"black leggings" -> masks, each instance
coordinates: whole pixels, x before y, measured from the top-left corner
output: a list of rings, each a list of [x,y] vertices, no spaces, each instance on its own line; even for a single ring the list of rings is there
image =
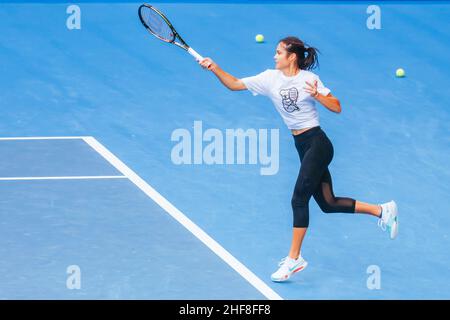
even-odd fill
[[[332,181],[328,166],[330,164],[334,154],[333,145],[321,127],[317,126],[298,135],[293,135],[296,148],[300,157],[301,165],[299,174],[296,183],[291,203],[294,217],[293,222],[294,227],[308,228],[309,224],[309,201],[312,195],[322,211],[326,213],[340,212],[345,213],[354,213],[356,201],[351,198],[335,197],[332,188]]]

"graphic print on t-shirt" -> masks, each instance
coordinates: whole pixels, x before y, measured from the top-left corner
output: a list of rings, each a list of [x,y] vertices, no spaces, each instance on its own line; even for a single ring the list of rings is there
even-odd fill
[[[279,93],[281,94],[283,107],[287,112],[291,113],[297,110],[300,110],[296,103],[298,98],[298,90],[294,87],[287,89],[281,89]]]

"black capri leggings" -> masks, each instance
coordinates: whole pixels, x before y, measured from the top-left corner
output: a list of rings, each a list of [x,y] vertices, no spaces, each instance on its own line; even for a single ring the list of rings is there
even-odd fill
[[[330,164],[334,154],[333,145],[321,127],[317,126],[298,135],[293,136],[295,141],[295,145],[299,155],[301,163],[300,171],[296,183],[291,203],[293,210],[293,226],[298,227],[305,228],[309,226],[309,201],[312,195],[323,212],[328,213],[338,212],[347,213],[354,213],[356,201],[351,198],[335,197],[332,188],[332,181],[328,166]]]

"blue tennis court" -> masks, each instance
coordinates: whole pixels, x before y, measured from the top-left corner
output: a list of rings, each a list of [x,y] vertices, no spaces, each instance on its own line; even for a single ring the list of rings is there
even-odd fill
[[[147,33],[137,17],[138,2],[80,2],[81,18],[80,30],[67,28],[69,3],[10,1],[0,4],[0,240],[0,299],[450,299],[450,260],[448,256],[450,225],[450,95],[446,89],[450,84],[450,38],[450,2],[380,2],[382,29],[372,30],[366,26],[368,3],[245,1],[230,2],[153,2],[168,16],[185,40],[204,56],[211,58],[236,77],[252,76],[273,66],[273,57],[279,38],[295,34],[320,49],[318,75],[342,103],[342,113],[335,114],[318,105],[321,126],[333,143],[335,154],[330,166],[335,194],[373,203],[397,201],[401,222],[399,237],[393,241],[377,227],[377,220],[364,215],[324,214],[313,199],[310,203],[310,225],[302,251],[310,266],[284,283],[272,283],[270,276],[289,249],[292,230],[291,196],[300,165],[291,134],[268,99],[246,92],[230,92],[212,74],[201,69],[192,57],[174,46],[162,43]],[[256,161],[226,161],[211,163],[206,156],[209,143],[205,133],[215,133],[227,146],[227,131],[240,129],[255,133],[259,153]],[[178,133],[190,138],[190,164],[175,161]],[[380,289],[368,288],[369,269],[375,265],[381,271]],[[79,288],[70,288],[73,266],[78,270]],[[405,78],[394,77],[397,67],[406,70]],[[259,32],[266,37],[262,44],[253,40]],[[266,146],[263,133],[271,137]],[[252,158],[248,149],[243,159]]]

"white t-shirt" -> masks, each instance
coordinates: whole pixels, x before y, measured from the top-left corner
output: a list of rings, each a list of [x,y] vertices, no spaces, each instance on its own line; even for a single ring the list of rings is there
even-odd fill
[[[317,80],[317,89],[319,93],[326,96],[330,93],[330,89],[325,87],[317,75],[307,70],[301,70],[297,75],[289,77],[284,75],[280,70],[268,69],[267,70],[255,76],[243,78],[241,79],[249,91],[255,95],[260,94],[269,97],[282,117],[289,129],[301,129],[311,127],[319,126],[319,115],[315,106],[315,99],[307,92],[302,88],[307,87],[306,81],[312,84]]]

